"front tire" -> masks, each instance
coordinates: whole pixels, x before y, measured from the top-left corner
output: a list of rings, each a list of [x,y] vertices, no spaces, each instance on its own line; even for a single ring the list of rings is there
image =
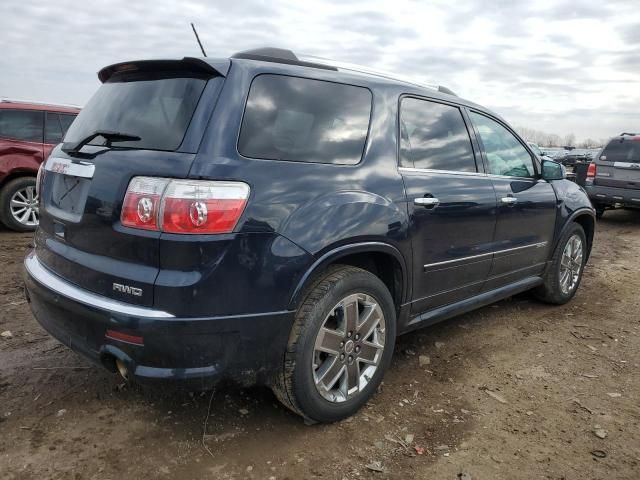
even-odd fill
[[[9,181],[0,191],[0,220],[6,227],[19,232],[26,232],[33,231],[37,228],[39,215],[38,204],[38,197],[36,191],[36,179],[33,177],[21,177]]]
[[[350,416],[357,412],[376,391],[392,358],[396,332],[396,320],[394,304],[389,290],[379,278],[367,271],[355,267],[336,265],[327,270],[308,290],[305,298],[297,312],[282,366],[272,387],[276,395],[282,403],[296,413],[313,422],[334,422]]]
[[[555,304],[565,304],[573,298],[580,284],[586,260],[587,245],[586,236],[582,227],[576,223],[572,223],[562,236],[557,246],[548,269],[544,277],[544,283],[534,291],[537,298],[545,302]]]

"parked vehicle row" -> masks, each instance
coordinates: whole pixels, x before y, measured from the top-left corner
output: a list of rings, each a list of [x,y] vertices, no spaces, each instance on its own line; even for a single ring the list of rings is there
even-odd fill
[[[137,61],[111,65],[98,72],[102,84],[46,162],[40,180],[40,225],[35,236],[35,248],[25,259],[26,294],[35,317],[53,336],[97,363],[138,382],[183,381],[206,389],[222,378],[270,385],[285,405],[311,421],[329,422],[350,416],[374,394],[392,357],[396,336],[530,289],[543,301],[562,305],[574,296],[591,250],[595,226],[593,209],[583,189],[565,178],[561,164],[539,159],[504,120],[487,109],[453,95],[446,88],[430,88],[326,62],[302,58],[287,50],[261,49],[223,58]]]
[[[10,229],[21,231],[34,231],[38,223],[38,196],[35,188],[37,172],[43,160],[47,158],[55,145],[61,142],[67,130],[79,111],[79,108],[16,101],[0,100],[0,222]]]
[[[630,133],[623,133],[618,136],[613,137],[590,164],[588,169],[585,187],[596,210],[598,218],[602,217],[606,209],[613,208],[617,206],[624,208],[640,208],[640,134]]]

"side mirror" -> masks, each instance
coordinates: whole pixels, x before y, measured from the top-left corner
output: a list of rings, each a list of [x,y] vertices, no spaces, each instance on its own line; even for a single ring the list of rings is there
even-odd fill
[[[560,163],[555,161],[547,160],[542,160],[542,178],[546,180],[558,180],[565,179],[567,175],[565,167]]]

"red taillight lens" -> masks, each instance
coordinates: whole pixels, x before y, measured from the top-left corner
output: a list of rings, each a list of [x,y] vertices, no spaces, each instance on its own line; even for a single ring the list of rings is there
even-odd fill
[[[123,225],[138,228],[161,231],[169,233],[196,234],[228,233],[233,231],[246,205],[249,195],[249,185],[239,182],[230,182],[160,179],[145,177],[135,177],[130,184],[125,197],[121,218]]]
[[[194,234],[203,233],[229,233],[234,229],[245,207],[249,194],[249,186],[239,182],[229,182],[174,180],[169,185],[165,193],[163,200],[162,231],[172,233]]]
[[[161,196],[170,180],[146,177],[136,177],[131,180],[124,201],[121,216],[121,221],[123,225],[136,228],[151,230],[159,230],[158,219],[160,210]]]
[[[587,178],[595,178],[596,174],[597,168],[596,164],[593,162],[591,162],[588,167],[587,174]]]

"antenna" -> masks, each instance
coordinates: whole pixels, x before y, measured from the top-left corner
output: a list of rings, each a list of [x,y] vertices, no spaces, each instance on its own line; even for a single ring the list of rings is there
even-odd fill
[[[207,57],[206,53],[200,40],[196,29],[193,23],[191,23],[191,26],[197,41],[200,48],[204,57]]]

